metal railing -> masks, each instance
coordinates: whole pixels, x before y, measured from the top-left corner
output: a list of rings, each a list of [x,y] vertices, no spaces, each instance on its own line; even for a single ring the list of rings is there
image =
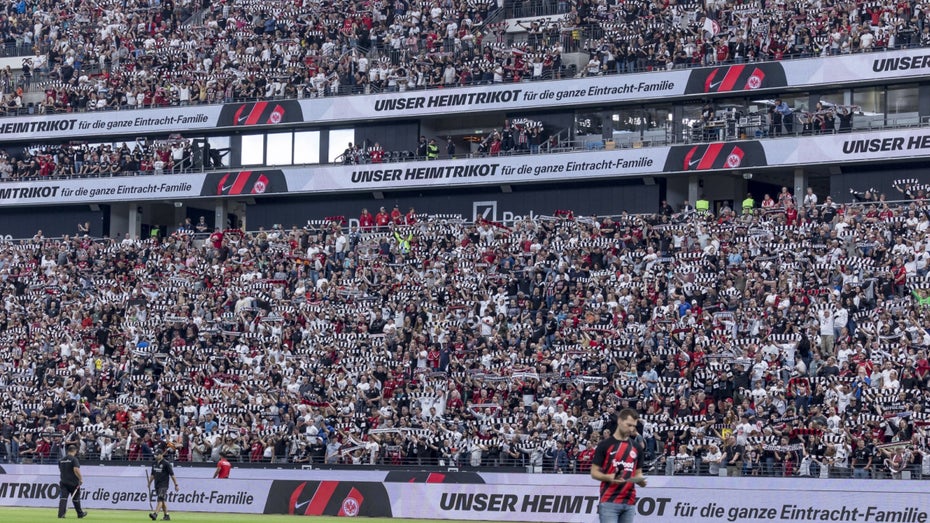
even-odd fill
[[[394,450],[383,451],[372,460],[367,453],[361,463],[353,464],[350,456],[317,454],[307,455],[288,450],[284,455],[252,458],[250,446],[246,445],[239,455],[229,454],[226,458],[234,464],[269,465],[284,468],[295,468],[309,466],[350,466],[371,469],[408,467],[444,468],[451,471],[465,470],[488,471],[503,469],[513,472],[569,474],[590,474],[590,461],[580,461],[575,454],[557,462],[552,456],[534,459],[522,454],[517,458],[503,456],[497,452],[486,453],[479,462],[471,462],[467,455],[430,457],[424,456],[410,456]],[[798,477],[827,479],[930,480],[930,471],[922,463],[912,462],[899,472],[893,472],[883,465],[875,465],[867,468],[833,464],[822,460],[782,461],[761,460],[743,461],[732,467],[704,461],[699,457],[687,457],[662,456],[647,461],[644,472],[652,476],[694,476],[707,477],[780,478]],[[83,451],[78,454],[82,461],[116,465],[152,461],[151,449],[127,454],[124,443],[114,454],[109,454],[102,459],[99,450]],[[56,449],[52,448],[48,455],[0,455],[0,463],[35,464],[56,464],[58,460]],[[182,463],[207,464],[215,462],[209,454],[191,453],[188,448],[173,453],[172,460]]]
[[[13,43],[11,44],[5,44],[0,47],[0,57],[8,58],[9,57],[25,57],[34,56],[41,47],[34,44],[29,44]]]
[[[563,0],[513,0],[505,4],[506,18],[511,19],[527,18],[545,16],[563,15],[569,12],[573,3]]]

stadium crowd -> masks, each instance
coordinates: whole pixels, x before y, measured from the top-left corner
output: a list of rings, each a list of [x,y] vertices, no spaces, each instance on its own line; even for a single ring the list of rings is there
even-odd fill
[[[53,463],[67,443],[79,445],[82,458],[140,461],[165,444],[179,461],[215,461],[221,455],[252,462],[533,466],[549,472],[585,471],[612,409],[630,406],[640,410],[648,463],[670,463],[681,472],[756,474],[886,477],[930,463],[926,440],[930,334],[924,328],[929,310],[927,190],[912,180],[897,184],[912,200],[892,205],[873,191],[854,194],[856,203],[821,202],[812,191],[798,200],[787,190],[742,213],[724,207],[715,215],[663,205],[656,215],[587,216],[567,210],[506,224],[400,211],[361,212],[357,226],[336,215],[296,227],[254,231],[216,230],[203,240],[185,223],[165,239],[91,239],[81,229],[73,236],[0,244],[0,388],[0,461]]]
[[[581,0],[551,2],[543,11],[528,1],[499,6],[494,0],[348,1],[231,0],[200,5],[190,1],[104,0],[99,2],[7,0],[0,21],[0,34],[9,47],[34,47],[37,56],[24,61],[20,75],[9,69],[0,72],[0,86],[4,94],[0,111],[17,114],[27,110],[22,95],[34,84],[45,91],[45,100],[31,110],[45,113],[223,102],[240,99],[295,98],[560,78],[565,74],[589,75],[875,51],[930,44],[930,27],[926,22],[927,6],[914,0],[842,2],[670,2]],[[588,52],[591,60],[577,71],[564,68],[563,52]],[[511,38],[502,20],[511,16],[522,29]],[[551,13],[551,17],[520,19],[520,13],[530,14]]]
[[[155,175],[187,172],[204,165],[204,155],[202,149],[189,140],[178,137],[164,140],[142,140],[118,144],[99,144],[71,143],[58,146],[47,146],[23,149],[19,155],[6,151],[0,151],[0,181],[22,181],[61,178],[127,176],[143,174]],[[222,166],[221,158],[215,167]],[[207,157],[212,167],[214,162]]]
[[[930,27],[926,24],[927,5],[914,1],[896,2],[888,0],[848,2],[762,1],[731,2],[723,0],[701,2],[687,1],[674,3],[625,2],[613,6],[601,1],[581,2],[571,8],[565,20],[557,19],[556,27],[584,27],[591,38],[584,43],[592,57],[585,71],[590,74],[618,73],[708,65],[826,56],[930,45]],[[531,34],[544,34],[549,21],[529,25]]]

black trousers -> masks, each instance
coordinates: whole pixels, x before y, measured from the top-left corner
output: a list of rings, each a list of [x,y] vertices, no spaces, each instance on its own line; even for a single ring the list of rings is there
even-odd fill
[[[64,517],[67,512],[67,507],[68,499],[71,498],[75,511],[79,514],[83,513],[81,505],[81,489],[79,485],[61,482],[60,485],[60,495],[58,515],[60,517]]]

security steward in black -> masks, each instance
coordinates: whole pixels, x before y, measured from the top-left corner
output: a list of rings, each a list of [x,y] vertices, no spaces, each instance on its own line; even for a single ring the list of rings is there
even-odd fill
[[[67,507],[68,499],[71,498],[78,518],[83,518],[87,516],[87,512],[83,511],[81,505],[81,486],[83,482],[79,461],[76,456],[77,450],[76,446],[71,446],[67,447],[66,456],[59,460],[60,478],[60,496],[58,514],[58,518],[65,518],[67,511]]]
[[[156,520],[158,511],[163,512],[163,521],[170,521],[166,499],[169,485],[169,479],[173,481],[176,492],[180,489],[174,473],[172,465],[165,458],[165,450],[160,447],[155,452],[155,461],[152,465],[151,470],[151,474],[148,481],[148,487],[150,490],[153,482],[155,486],[157,503],[155,508],[155,512],[149,514],[150,519]]]

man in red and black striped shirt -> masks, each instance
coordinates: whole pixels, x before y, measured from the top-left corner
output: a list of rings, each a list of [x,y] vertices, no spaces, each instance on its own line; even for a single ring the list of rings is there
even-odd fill
[[[614,413],[612,421],[615,425],[612,435],[600,442],[596,448],[591,467],[591,477],[600,481],[600,501],[598,509],[600,523],[632,523],[635,512],[636,491],[635,486],[645,487],[647,483],[642,473],[642,465],[644,450],[641,444],[635,439],[636,425],[639,413],[632,409],[623,409],[618,413]]]

